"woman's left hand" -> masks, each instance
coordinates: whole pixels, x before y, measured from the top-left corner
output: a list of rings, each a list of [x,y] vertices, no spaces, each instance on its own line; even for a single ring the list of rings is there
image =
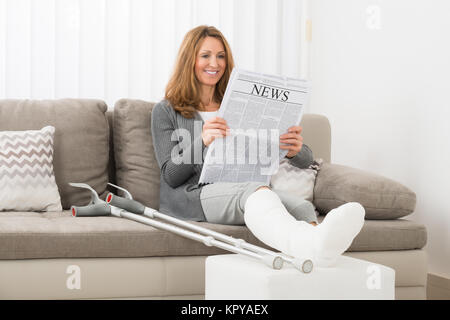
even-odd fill
[[[293,126],[288,129],[288,133],[286,133],[280,136],[280,149],[289,150],[286,156],[286,157],[291,158],[295,156],[301,149],[303,145],[303,137],[300,135],[302,131],[302,127],[298,126]]]

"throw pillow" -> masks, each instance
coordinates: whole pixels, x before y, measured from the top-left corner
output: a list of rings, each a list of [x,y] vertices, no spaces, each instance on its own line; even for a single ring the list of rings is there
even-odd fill
[[[55,128],[51,126],[47,126],[39,130],[15,131],[4,131],[0,132],[0,211],[61,211],[62,209],[59,191],[55,179],[53,167],[53,141]]]
[[[314,192],[314,204],[320,213],[325,214],[334,208],[348,202],[359,202],[365,209],[365,220],[387,220],[400,218],[410,214],[414,211],[416,203],[416,194],[407,187],[400,183],[391,179],[363,170],[336,164],[325,163],[321,168],[320,172],[317,177]]]
[[[300,169],[290,164],[288,159],[283,159],[280,163],[278,170],[271,178],[270,186],[274,189],[290,193],[311,202],[313,201],[313,194],[316,177],[321,165],[323,161],[322,159],[317,159],[307,169]]]

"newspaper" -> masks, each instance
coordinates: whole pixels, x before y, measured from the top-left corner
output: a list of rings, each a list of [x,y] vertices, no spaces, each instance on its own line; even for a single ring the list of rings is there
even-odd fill
[[[279,148],[279,136],[287,132],[290,127],[300,123],[304,107],[308,102],[310,87],[308,80],[270,75],[234,68],[229,81],[217,116],[224,118],[230,128],[230,135],[215,140],[209,145],[204,161],[199,183],[230,182],[263,182],[269,184],[271,176],[276,172],[281,159],[285,157],[288,151]]]

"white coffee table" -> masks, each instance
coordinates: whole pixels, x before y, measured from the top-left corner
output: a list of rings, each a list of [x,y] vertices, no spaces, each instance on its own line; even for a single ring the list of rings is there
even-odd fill
[[[303,273],[286,263],[281,270],[274,270],[255,259],[239,254],[226,254],[222,255],[209,256],[206,260],[205,271],[205,299],[214,300],[224,300],[228,299],[239,300],[320,300],[351,299],[366,300],[379,299],[390,300],[395,298],[395,271],[391,268],[379,264],[344,256],[340,257],[336,266],[329,268],[319,268],[315,267],[311,273]]]

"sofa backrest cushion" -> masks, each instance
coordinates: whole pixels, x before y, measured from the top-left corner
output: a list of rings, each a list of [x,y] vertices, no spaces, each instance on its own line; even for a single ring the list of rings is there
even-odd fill
[[[114,147],[116,174],[116,181],[117,185],[126,189],[130,192],[134,199],[151,208],[159,209],[159,198],[160,170],[154,152],[150,126],[151,124],[151,113],[154,103],[138,100],[122,99],[116,102],[114,109],[113,123]]]
[[[329,121],[327,117],[322,115],[306,113],[307,114],[303,114],[302,119],[300,125],[302,127],[302,131],[303,143],[309,146],[313,153],[314,159],[322,159],[324,162],[329,163],[331,162],[331,129]]]
[[[38,130],[48,125],[55,127],[54,144],[54,156],[53,161],[55,176],[61,198],[62,209],[69,209],[71,205],[87,205],[90,199],[89,192],[72,187],[67,183],[72,182],[88,183],[102,198],[106,197],[108,177],[109,141],[109,128],[105,114],[107,107],[103,101],[90,99],[59,99],[55,100],[0,100],[0,131]]]

